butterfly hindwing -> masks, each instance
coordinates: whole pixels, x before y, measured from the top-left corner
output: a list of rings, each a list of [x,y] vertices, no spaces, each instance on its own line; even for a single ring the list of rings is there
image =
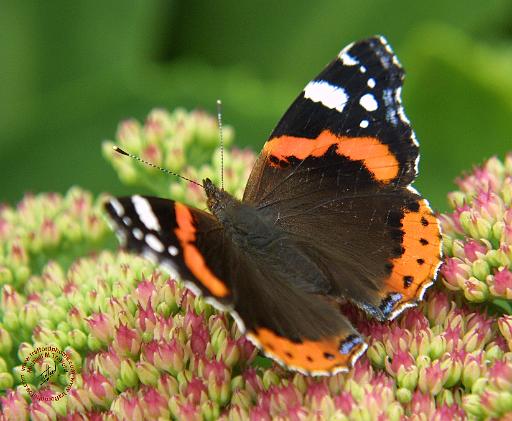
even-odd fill
[[[210,299],[219,308],[230,310],[241,328],[267,355],[288,366],[307,373],[324,374],[346,370],[366,348],[364,341],[345,318],[339,313],[335,303],[328,302],[325,298],[304,291],[289,281],[287,271],[274,264],[269,266],[269,261],[276,262],[280,259],[250,256],[226,240],[223,229],[211,214],[170,200],[136,195],[130,197],[112,198],[105,205],[118,234],[126,248],[159,263],[165,268],[185,281],[188,287]],[[282,252],[282,248],[276,248],[275,253]]]

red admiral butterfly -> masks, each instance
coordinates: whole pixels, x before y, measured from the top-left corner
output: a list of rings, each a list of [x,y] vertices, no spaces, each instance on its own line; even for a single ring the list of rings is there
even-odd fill
[[[220,308],[229,310],[242,330],[269,356],[291,368],[309,374],[330,374],[348,369],[367,348],[364,340],[340,312],[337,303],[342,300],[348,300],[379,321],[392,320],[408,307],[416,305],[435,278],[441,259],[441,240],[438,222],[427,202],[411,185],[416,176],[419,157],[417,141],[402,108],[400,95],[404,72],[384,37],[373,37],[349,45],[302,91],[273,131],[254,166],[241,201],[215,186],[208,178],[203,181],[210,213],[162,198],[134,196],[108,200],[106,208],[127,248],[155,260],[186,281],[187,286],[204,295]]]

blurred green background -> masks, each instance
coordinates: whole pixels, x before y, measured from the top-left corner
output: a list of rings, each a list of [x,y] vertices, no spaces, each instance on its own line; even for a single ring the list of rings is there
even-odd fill
[[[214,112],[216,98],[223,99],[225,123],[236,127],[236,144],[258,150],[284,111],[307,82],[349,42],[378,33],[386,35],[408,73],[403,93],[406,111],[421,142],[421,173],[416,185],[438,209],[445,209],[445,193],[453,188],[452,180],[459,172],[494,154],[501,155],[512,147],[512,2],[508,0],[482,0],[413,2],[409,0],[331,0],[316,2],[291,0],[242,2],[233,0],[201,1],[130,0],[101,2],[53,0],[48,2],[32,1],[0,1],[0,163],[2,179],[0,201],[16,202],[26,191],[63,191],[75,183],[94,191],[126,192],[102,156],[99,143],[106,138],[113,138],[118,122],[127,117],[143,119],[152,107],[198,107]]]

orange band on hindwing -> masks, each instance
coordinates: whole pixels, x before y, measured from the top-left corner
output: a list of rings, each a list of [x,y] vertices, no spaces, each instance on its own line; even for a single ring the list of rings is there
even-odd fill
[[[339,371],[347,371],[362,353],[366,350],[367,346],[359,336],[354,335],[325,338],[317,341],[305,340],[299,343],[294,342],[287,338],[278,335],[266,328],[261,327],[252,332],[247,333],[264,349],[266,354],[276,359],[290,367],[311,373],[321,374],[330,373],[332,374]]]
[[[391,260],[393,267],[392,271],[386,282],[388,292],[399,292],[403,295],[402,302],[418,299],[421,295],[423,286],[431,282],[435,276],[441,259],[440,252],[440,233],[437,219],[424,199],[420,199],[418,203],[419,207],[417,211],[406,211],[401,221],[403,233],[403,254],[399,257]]]
[[[175,234],[179,240],[183,250],[184,260],[187,267],[194,276],[198,280],[210,291],[213,296],[218,297],[225,297],[229,295],[229,291],[225,284],[210,271],[201,253],[195,245],[196,237],[196,229],[193,223],[193,217],[191,212],[188,207],[179,203],[175,203],[175,207],[176,221],[178,226],[175,230]]]
[[[376,180],[383,183],[387,183],[396,178],[399,172],[399,163],[394,155],[386,144],[382,143],[375,137],[358,137],[336,136],[328,130],[323,130],[318,137],[313,139],[300,137],[288,136],[285,135],[273,138],[266,142],[262,152],[274,157],[280,161],[287,161],[289,157],[294,157],[298,159],[305,159],[308,157],[314,157],[318,158],[322,156],[334,145],[336,145],[336,153],[349,159],[355,161],[362,161],[367,170],[371,173]],[[270,161],[270,165],[279,166],[279,165]]]

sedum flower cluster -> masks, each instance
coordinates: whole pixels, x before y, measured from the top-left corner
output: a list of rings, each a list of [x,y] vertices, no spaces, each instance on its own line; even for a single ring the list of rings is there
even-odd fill
[[[466,300],[475,303],[488,303],[500,307],[508,314],[512,314],[512,274],[511,270],[512,260],[512,155],[508,155],[503,163],[496,157],[489,159],[482,167],[475,168],[473,172],[458,179],[457,183],[460,190],[450,193],[448,197],[453,211],[442,216],[445,253],[448,257],[442,271],[444,284],[447,289],[463,294]]]
[[[147,165],[142,165],[138,162],[112,152],[112,146],[117,145],[128,152],[156,165],[170,170],[182,176],[200,183],[205,178],[209,178],[217,185],[221,185],[221,164],[224,163],[224,176],[223,180],[225,189],[238,197],[242,196],[244,187],[255,159],[254,153],[248,150],[224,148],[221,152],[217,120],[202,111],[193,111],[189,113],[177,108],[173,113],[160,109],[154,109],[148,116],[143,126],[136,120],[126,120],[119,125],[115,142],[107,141],[103,143],[103,154],[113,166],[122,181],[127,184],[143,187],[155,195],[198,206],[204,206],[206,197],[200,187],[183,179],[173,179],[167,174]],[[229,126],[223,126],[223,143],[226,148],[232,144],[234,137],[234,130]],[[223,161],[220,159],[223,152]]]
[[[0,210],[0,409],[0,420],[169,420],[327,420],[425,420],[510,419],[512,412],[512,318],[505,277],[509,276],[510,237],[508,179],[512,171],[512,160],[508,157],[504,164],[494,158],[459,181],[460,191],[449,195],[454,212],[442,216],[446,258],[439,281],[420,306],[410,310],[396,321],[379,324],[349,306],[345,310],[358,330],[366,335],[370,348],[350,372],[330,377],[308,377],[282,368],[266,358],[245,338],[229,315],[218,311],[146,260],[119,250],[101,214],[102,197],[95,199],[87,192],[73,187],[64,197],[52,193],[25,197],[16,208],[5,207]],[[124,149],[193,179],[207,177],[220,181],[216,120],[203,113],[153,111],[143,125],[131,120],[120,125],[116,142]],[[104,152],[124,182],[142,184],[148,191],[204,207],[202,193],[184,180],[169,181],[169,177],[111,152],[111,142],[105,142]],[[51,382],[40,384],[41,370],[27,371],[24,362],[45,345],[64,351],[75,369],[72,387],[58,400],[47,399],[63,391],[70,380],[70,373],[61,370],[51,376]],[[251,151],[228,151],[225,156],[225,187],[240,196],[255,156]],[[229,143],[233,133],[228,128],[224,134]],[[37,399],[29,391],[38,391]]]

